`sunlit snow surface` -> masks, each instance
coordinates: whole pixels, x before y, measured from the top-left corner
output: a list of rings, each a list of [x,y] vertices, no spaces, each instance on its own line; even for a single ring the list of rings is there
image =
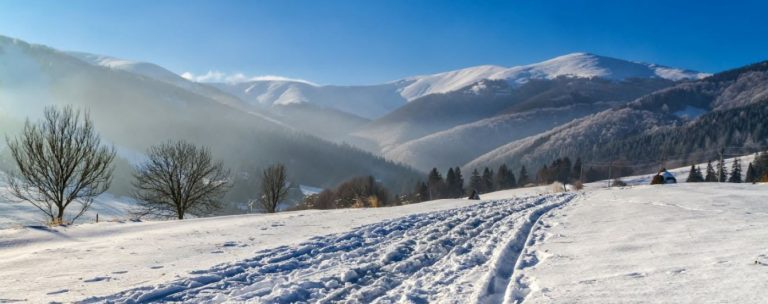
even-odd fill
[[[650,175],[625,178],[631,187],[604,189],[605,182],[588,184],[584,193],[546,194],[551,187],[524,188],[485,194],[482,201],[442,200],[398,207],[383,208],[288,212],[271,215],[248,215],[161,222],[84,224],[65,228],[17,228],[0,230],[0,300],[25,300],[29,302],[70,301],[130,303],[151,301],[288,303],[292,301],[366,303],[512,303],[523,300],[527,303],[603,303],[632,302],[679,303],[761,303],[767,296],[768,266],[768,184],[699,183],[656,186],[647,185]],[[671,170],[683,182],[687,168]]]

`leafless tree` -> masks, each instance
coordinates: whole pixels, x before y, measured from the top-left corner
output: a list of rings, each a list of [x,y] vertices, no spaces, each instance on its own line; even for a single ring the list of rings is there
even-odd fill
[[[111,184],[113,170],[112,163],[115,157],[114,147],[102,146],[100,137],[95,131],[88,113],[75,110],[69,106],[61,108],[50,106],[44,110],[43,120],[35,124],[27,120],[21,134],[15,139],[5,138],[18,170],[9,174],[8,181],[12,195],[20,200],[29,202],[49,217],[52,224],[65,224],[65,211],[74,201],[80,206],[78,211],[68,222],[73,222],[87,211],[92,204],[95,197],[105,192]]]
[[[262,196],[260,201],[263,207],[267,212],[272,213],[276,212],[279,204],[287,195],[289,188],[286,180],[287,178],[285,166],[282,164],[276,164],[265,169],[262,174],[261,192]]]
[[[138,215],[149,215],[163,217],[175,217],[182,220],[186,214],[198,215],[207,214],[221,207],[221,199],[230,187],[229,179],[230,175],[221,162],[214,162],[209,150],[184,141],[170,142],[152,147],[148,150],[148,160],[135,168],[133,185],[135,189],[134,195],[140,202],[141,209]]]

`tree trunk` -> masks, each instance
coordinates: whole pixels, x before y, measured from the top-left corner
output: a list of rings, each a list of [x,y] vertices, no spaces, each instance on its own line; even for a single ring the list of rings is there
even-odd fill
[[[63,205],[59,204],[58,205],[58,211],[57,216],[55,220],[56,221],[55,224],[58,225],[63,225],[64,223],[63,219],[64,215],[64,209]]]

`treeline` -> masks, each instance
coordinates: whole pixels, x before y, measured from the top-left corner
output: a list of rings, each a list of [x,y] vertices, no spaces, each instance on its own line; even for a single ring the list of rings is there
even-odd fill
[[[476,169],[472,171],[467,181],[459,167],[449,168],[446,172],[445,177],[434,167],[428,175],[427,180],[417,182],[413,192],[409,195],[404,196],[402,200],[406,202],[419,202],[438,199],[455,198],[463,197],[471,194],[473,191],[477,193],[484,193],[521,187],[529,186],[531,182],[527,169],[523,165],[517,175],[503,163],[496,171],[487,167],[482,170],[482,173]]]
[[[373,176],[367,176],[363,177],[356,177],[342,183],[333,189],[327,189],[317,194],[306,196],[302,208],[315,209],[359,208],[370,207],[374,208],[392,205],[389,192],[381,183],[375,180]]]
[[[734,159],[729,173],[725,165],[722,161],[718,161],[715,167],[712,164],[712,160],[708,162],[704,173],[699,166],[692,165],[689,172],[686,182],[721,182],[740,183],[745,182],[749,183],[764,182],[768,182],[768,152],[762,152],[755,155],[754,161],[750,162],[747,168],[747,172],[743,175],[741,162],[739,158]]]

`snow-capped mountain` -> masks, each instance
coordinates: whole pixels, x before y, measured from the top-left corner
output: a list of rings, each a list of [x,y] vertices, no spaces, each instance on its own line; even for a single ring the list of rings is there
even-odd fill
[[[490,65],[473,67],[438,74],[413,77],[394,82],[402,85],[400,93],[403,97],[410,101],[429,94],[450,92],[458,90],[484,79],[499,80],[505,80],[514,84],[520,84],[525,83],[532,79],[552,79],[563,76],[586,78],[598,77],[614,80],[622,80],[630,78],[662,78],[676,81],[686,79],[699,79],[710,75],[694,71],[638,62],[634,62],[587,53],[572,53],[545,61],[533,64],[508,68]]]
[[[254,105],[269,106],[302,103],[314,103],[321,106],[335,109],[370,119],[375,119],[383,116],[409,102],[431,94],[444,93],[456,91],[484,80],[504,80],[515,86],[536,79],[553,79],[559,77],[591,78],[596,77],[614,80],[624,80],[632,78],[656,78],[672,80],[699,79],[710,74],[652,64],[634,62],[586,53],[573,53],[530,65],[507,67],[488,65],[472,67],[435,74],[409,77],[383,84],[366,86],[320,86],[305,82],[284,80],[261,80],[238,83],[217,83],[213,85]]]
[[[398,94],[398,87],[393,83],[377,85],[361,86],[319,86],[305,82],[285,80],[256,80],[239,83],[211,83],[211,85],[240,98],[252,106],[266,107],[292,105],[305,103],[309,103],[322,107],[337,110],[368,119],[375,119],[397,109],[408,101]]]

